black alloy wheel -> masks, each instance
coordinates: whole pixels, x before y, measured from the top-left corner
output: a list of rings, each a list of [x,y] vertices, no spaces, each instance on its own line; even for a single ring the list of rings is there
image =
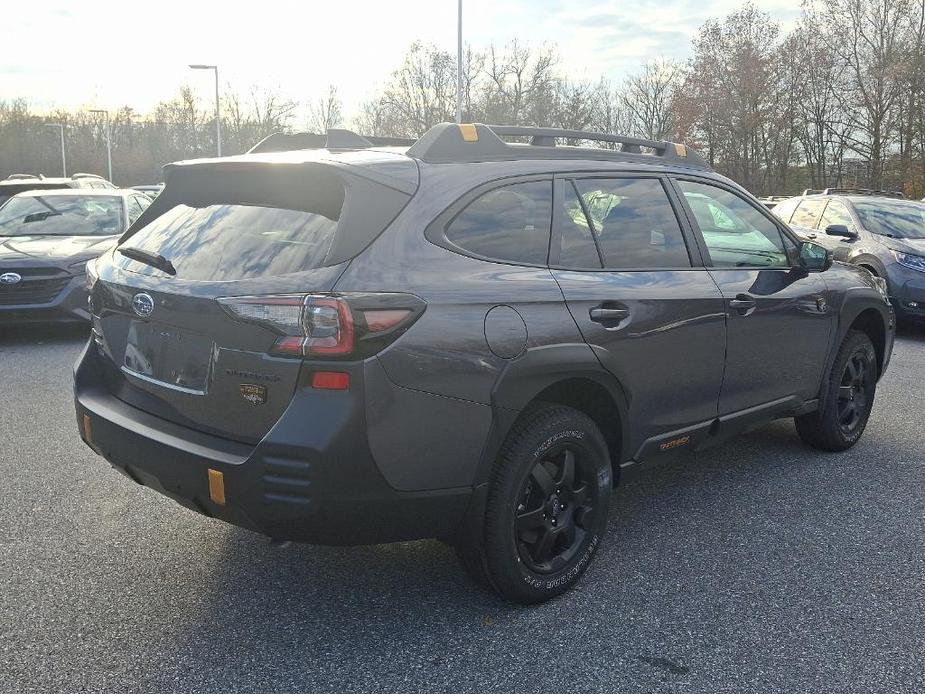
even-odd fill
[[[874,372],[867,353],[860,350],[851,355],[844,369],[839,387],[837,408],[839,425],[846,435],[853,433],[862,422],[866,420],[869,410],[869,394],[874,380]]]
[[[582,548],[588,535],[588,529],[594,526],[595,514],[599,508],[596,504],[594,486],[587,481],[588,471],[582,469],[579,459],[581,451],[569,445],[563,445],[550,451],[534,465],[523,485],[516,510],[514,523],[515,541],[520,558],[530,570],[543,574],[552,573],[564,567]]]
[[[851,330],[846,335],[834,359],[829,376],[821,391],[818,409],[795,418],[796,431],[804,442],[818,449],[828,451],[843,451],[855,445],[865,431],[873,406],[877,387],[879,362],[875,348],[869,336],[862,332]]]

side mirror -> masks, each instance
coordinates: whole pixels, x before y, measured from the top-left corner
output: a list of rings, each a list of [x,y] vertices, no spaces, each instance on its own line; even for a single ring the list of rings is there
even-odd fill
[[[848,226],[840,224],[833,224],[826,227],[825,232],[827,235],[832,236],[843,237],[852,240],[858,238],[858,233],[850,229]]]
[[[822,272],[828,270],[831,266],[833,261],[833,257],[831,252],[823,246],[812,242],[807,241],[802,243],[800,247],[799,260],[802,267],[809,272]]]

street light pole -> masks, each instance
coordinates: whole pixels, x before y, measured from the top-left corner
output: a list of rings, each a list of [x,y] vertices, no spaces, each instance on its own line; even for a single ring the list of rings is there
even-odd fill
[[[215,110],[216,132],[216,138],[217,156],[222,157],[221,144],[221,131],[220,108],[219,79],[217,65],[191,64],[188,66],[192,69],[204,70],[203,69],[213,70],[215,79]]]
[[[108,176],[108,180],[112,183],[112,168],[111,145],[111,127],[109,113],[107,110],[99,109],[91,109],[89,113],[103,114],[105,118],[106,132],[107,154]]]
[[[457,53],[457,87],[456,110],[456,123],[462,123],[463,77],[462,71],[463,61],[462,15],[463,0],[458,0]]]
[[[50,123],[45,126],[48,127],[56,127],[60,129],[60,143],[61,147],[62,169],[62,176],[67,178],[66,167],[65,141],[64,134],[64,124],[60,123]]]

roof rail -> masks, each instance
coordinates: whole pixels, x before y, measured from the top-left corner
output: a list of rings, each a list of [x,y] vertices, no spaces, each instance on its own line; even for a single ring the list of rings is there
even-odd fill
[[[577,149],[582,150],[578,157],[611,158],[623,159],[639,157],[644,160],[654,157],[670,162],[692,167],[710,169],[709,165],[697,152],[683,144],[589,131],[521,126],[441,123],[432,127],[408,151],[408,155],[427,161],[437,162],[521,158],[575,158]],[[561,139],[610,143],[622,145],[619,150],[590,147],[558,147],[556,141]],[[505,137],[530,138],[529,144],[510,144],[504,141]],[[644,149],[651,150],[651,154],[644,153]]]
[[[40,174],[38,175],[34,174],[20,173],[15,173],[9,175],[6,180],[28,180],[37,179],[39,180],[44,179],[44,176]]]
[[[344,129],[328,129],[325,135],[305,132],[292,133],[276,132],[266,137],[248,150],[248,154],[311,149],[362,149],[379,146],[409,146],[415,143],[414,139],[402,138],[367,136],[361,136],[352,131]]]
[[[802,194],[804,196],[815,195],[822,194],[824,190],[820,189],[805,189]]]
[[[892,191],[854,188],[827,188],[822,192],[826,195],[864,195],[888,197],[901,198],[905,198],[905,194],[900,191]]]
[[[99,175],[90,173],[76,173],[71,176],[72,180],[82,179],[84,178],[103,179],[103,177]]]

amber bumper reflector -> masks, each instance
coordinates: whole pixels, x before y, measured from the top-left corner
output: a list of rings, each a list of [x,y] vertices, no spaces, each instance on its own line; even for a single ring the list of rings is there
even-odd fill
[[[93,435],[91,417],[87,414],[83,414],[82,419],[83,437],[85,442],[89,445],[92,450],[98,454],[103,455],[93,439]]]
[[[208,469],[208,478],[210,499],[215,503],[219,505],[226,505],[223,475],[222,472],[212,469]]]

